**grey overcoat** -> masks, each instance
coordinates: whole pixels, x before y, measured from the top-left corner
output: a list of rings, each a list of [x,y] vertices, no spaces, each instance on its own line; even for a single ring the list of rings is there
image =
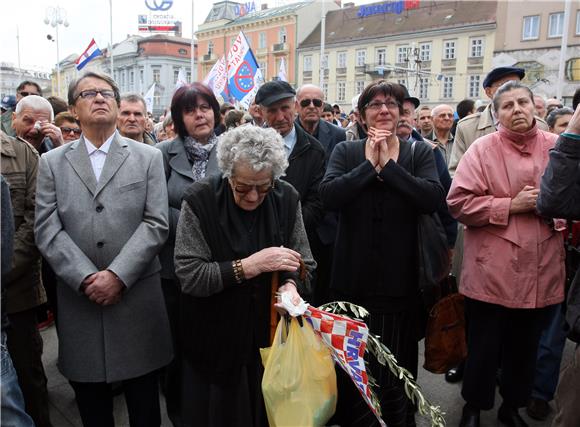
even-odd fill
[[[36,202],[35,236],[38,247],[58,276],[57,290],[59,309],[59,368],[66,378],[80,382],[112,382],[143,375],[168,364],[173,357],[168,320],[159,278],[160,264],[157,256],[167,237],[168,229],[167,192],[161,152],[155,148],[123,137],[116,133],[111,145],[98,184],[94,175],[83,138],[46,153],[40,160]],[[82,281],[91,274],[104,269],[112,270],[126,286],[120,302],[109,306],[101,306],[89,300],[80,290]]]

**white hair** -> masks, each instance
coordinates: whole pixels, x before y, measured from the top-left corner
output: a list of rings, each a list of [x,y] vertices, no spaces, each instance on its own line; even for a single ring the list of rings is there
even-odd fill
[[[49,101],[44,98],[40,96],[34,95],[30,95],[23,98],[17,103],[15,112],[18,116],[24,108],[30,108],[36,111],[46,111],[50,113],[50,122],[54,121],[54,114],[53,109]]]
[[[433,117],[437,116],[440,112],[441,110],[445,109],[449,109],[453,113],[454,111],[452,107],[446,104],[440,104],[436,106],[431,110],[431,117]]]
[[[236,165],[243,164],[252,168],[255,172],[259,172],[265,169],[271,169],[273,179],[277,179],[283,176],[288,164],[285,146],[282,138],[278,132],[271,128],[262,128],[251,125],[234,128],[227,132],[220,137],[217,147],[217,155],[218,165],[224,177],[228,178],[232,176]]]

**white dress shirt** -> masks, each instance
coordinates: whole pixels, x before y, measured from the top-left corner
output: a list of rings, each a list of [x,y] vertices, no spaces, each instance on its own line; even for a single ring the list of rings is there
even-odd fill
[[[289,157],[297,141],[297,133],[295,127],[295,125],[293,125],[291,130],[287,135],[283,137],[283,139],[287,154],[287,157]]]
[[[86,147],[97,182],[98,182],[109,150],[113,139],[118,131],[115,131],[105,142],[100,148],[95,147],[85,135],[84,138]]]

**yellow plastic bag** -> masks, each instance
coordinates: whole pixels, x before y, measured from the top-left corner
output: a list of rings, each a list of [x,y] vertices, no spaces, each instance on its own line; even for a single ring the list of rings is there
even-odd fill
[[[260,350],[263,364],[265,368],[262,383],[262,389],[270,427],[294,427],[323,426],[332,416],[336,409],[337,394],[336,375],[330,351],[315,334],[310,324],[305,321],[301,327],[296,318],[292,318],[288,329],[284,318],[278,324],[272,347]]]

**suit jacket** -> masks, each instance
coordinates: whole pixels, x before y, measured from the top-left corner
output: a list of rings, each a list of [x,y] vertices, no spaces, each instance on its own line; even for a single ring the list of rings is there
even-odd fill
[[[160,265],[157,255],[166,239],[168,231],[167,193],[161,154],[157,149],[116,134],[109,149],[99,182],[95,178],[83,138],[46,153],[40,160],[36,205],[35,237],[39,249],[58,277],[57,293],[59,304],[59,367],[64,376],[71,380],[81,382],[111,382],[140,376],[166,365],[172,358],[170,332],[159,275]],[[111,270],[122,280],[126,288],[119,303],[104,307],[89,300],[81,291],[81,284],[87,276],[104,269]]]
[[[192,166],[189,161],[181,137],[177,136],[176,138],[160,143],[155,146],[162,152],[168,195],[169,217],[169,235],[167,240],[160,255],[161,264],[162,266],[161,275],[162,279],[178,280],[175,274],[174,259],[175,235],[181,208],[183,194],[187,188],[193,184],[194,180],[192,170]],[[217,161],[215,145],[210,153],[206,169],[206,176],[220,173]]]
[[[320,119],[316,130],[316,134],[312,135],[320,142],[326,153],[325,161],[326,165],[334,148],[338,143],[346,140],[346,133],[345,129],[339,127],[327,122],[327,121]],[[298,117],[294,123],[304,129]]]

